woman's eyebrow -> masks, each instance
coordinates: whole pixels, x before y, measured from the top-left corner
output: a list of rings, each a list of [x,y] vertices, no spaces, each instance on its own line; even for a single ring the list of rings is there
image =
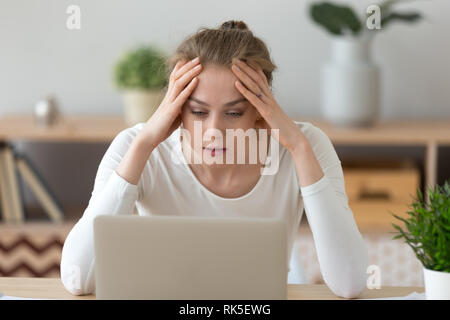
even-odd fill
[[[243,102],[248,100],[244,97],[245,98],[242,98],[225,103],[224,106],[232,106],[240,102]],[[188,96],[188,100],[191,100],[196,102],[200,104],[206,106],[210,106],[207,103],[200,100],[194,97],[190,96],[189,98]]]

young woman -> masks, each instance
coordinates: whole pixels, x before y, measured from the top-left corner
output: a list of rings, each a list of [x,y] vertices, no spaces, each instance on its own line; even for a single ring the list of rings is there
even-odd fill
[[[272,72],[276,67],[272,62],[266,45],[248,29],[242,21],[227,21],[216,29],[202,28],[182,42],[168,62],[170,79],[164,100],[148,121],[123,130],[115,138],[106,152],[99,166],[91,198],[83,215],[70,232],[63,247],[61,265],[61,279],[67,290],[76,295],[95,293],[93,233],[93,219],[99,215],[131,215],[136,207],[138,215],[192,215],[242,217],[272,217],[285,220],[288,230],[289,261],[302,214],[304,209],[314,238],[322,275],[326,284],[338,296],[350,298],[356,297],[365,289],[368,260],[367,247],[355,223],[347,198],[341,164],[331,142],[324,132],[310,123],[292,121],[278,104],[271,92]],[[226,135],[227,131],[267,130],[268,136],[257,135],[258,153],[264,155],[261,161],[251,162],[251,142],[241,148],[229,148],[230,142],[236,143],[238,137]],[[268,174],[263,174],[264,158],[277,162],[276,170]],[[202,140],[195,146],[196,125],[200,125]],[[225,159],[236,160],[238,151],[243,151],[245,163]],[[224,162],[212,161],[221,156]],[[199,156],[206,161],[195,161]],[[221,133],[212,135],[209,139],[210,132]]]

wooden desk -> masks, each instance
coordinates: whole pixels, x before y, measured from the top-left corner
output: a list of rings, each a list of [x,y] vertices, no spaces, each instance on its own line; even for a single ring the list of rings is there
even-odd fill
[[[16,278],[0,277],[0,290],[4,295],[21,297],[38,298],[63,299],[90,300],[95,299],[95,295],[77,296],[71,295],[63,286],[59,278]],[[288,284],[288,300],[347,300],[336,296],[330,291],[326,285],[300,285]],[[369,298],[379,298],[388,297],[405,296],[415,291],[419,293],[424,293],[424,287],[383,287],[379,289],[367,290],[358,298],[364,299]]]

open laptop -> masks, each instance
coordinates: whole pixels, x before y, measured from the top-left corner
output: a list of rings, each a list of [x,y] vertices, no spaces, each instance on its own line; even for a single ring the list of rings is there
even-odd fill
[[[154,299],[177,300],[181,299],[230,300],[247,300],[252,299],[283,300],[287,298],[287,280],[288,266],[287,261],[286,224],[281,220],[266,218],[235,218],[160,216],[111,216],[104,215],[94,218],[95,275],[97,299]]]

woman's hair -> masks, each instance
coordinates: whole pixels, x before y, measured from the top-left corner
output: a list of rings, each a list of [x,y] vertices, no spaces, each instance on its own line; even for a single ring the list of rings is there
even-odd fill
[[[272,84],[272,73],[277,67],[271,60],[268,48],[262,40],[254,35],[243,21],[230,20],[223,23],[217,28],[213,29],[204,27],[199,28],[197,32],[189,36],[178,46],[173,55],[166,60],[166,64],[168,75],[170,75],[179,59],[188,61],[198,56],[203,67],[210,64],[227,67],[231,67],[234,58],[249,62],[255,63],[261,67],[265,75],[270,87]]]

